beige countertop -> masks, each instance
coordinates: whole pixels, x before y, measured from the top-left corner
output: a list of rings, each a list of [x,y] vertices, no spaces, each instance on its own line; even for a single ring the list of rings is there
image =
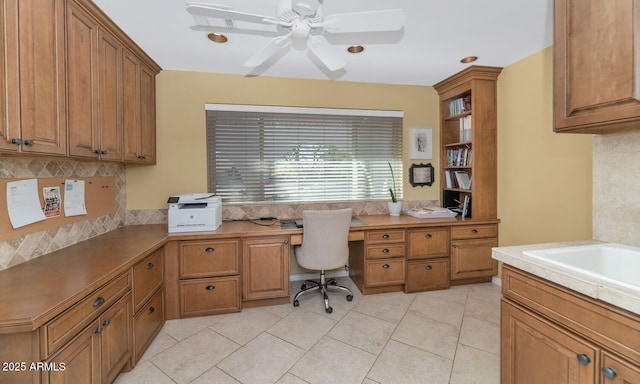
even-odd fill
[[[524,253],[528,251],[586,245],[602,243],[603,242],[595,240],[549,243],[501,247],[494,248],[492,254],[493,258],[504,263],[544,279],[548,280],[585,295],[594,298],[640,315],[640,296],[620,289],[616,285],[592,277],[585,274],[575,274],[540,262]]]

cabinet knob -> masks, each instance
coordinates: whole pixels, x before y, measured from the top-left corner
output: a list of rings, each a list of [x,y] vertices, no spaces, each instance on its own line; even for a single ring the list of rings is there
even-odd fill
[[[601,371],[602,371],[603,376],[607,379],[613,379],[617,377],[617,373],[615,369],[610,367],[603,367]]]
[[[103,325],[103,327],[109,326],[110,324],[110,319],[108,319],[104,321],[102,325]]]
[[[429,239],[433,237],[432,236],[431,234],[427,234],[426,233],[425,238]]]
[[[382,253],[389,253],[389,249],[385,248],[382,250]]]
[[[425,265],[425,270],[432,270],[433,267],[431,265],[427,265],[426,267]]]
[[[147,311],[147,315],[148,313],[149,315],[153,313],[155,310],[155,308],[154,307],[150,307]]]
[[[388,239],[390,237],[389,234],[385,234],[381,237],[384,239]]]
[[[35,145],[34,144],[34,140],[25,140],[24,143],[24,145],[31,146]]]
[[[16,145],[20,145],[22,142],[21,138],[13,138],[12,140],[11,138],[11,143]]]
[[[213,285],[209,285],[206,287],[207,288],[205,289],[210,291],[215,289],[215,286]]]
[[[577,354],[577,357],[576,355],[578,362],[582,365],[588,365],[591,361],[591,359],[588,355],[584,354]]]
[[[142,160],[146,158],[146,156],[142,155],[138,155],[137,158]]]
[[[472,228],[471,233],[476,234],[478,233],[478,230],[477,229],[473,229]]]
[[[101,305],[105,302],[105,299],[102,297],[98,297],[93,303],[93,307],[97,307]]]
[[[383,264],[382,267],[383,269],[387,269],[391,266],[388,264]]]
[[[147,270],[148,269],[150,269],[154,267],[154,264],[150,262],[146,265]]]
[[[210,253],[215,251],[215,248],[211,247],[209,247],[205,249],[205,252]]]
[[[96,334],[101,334],[103,330],[103,328],[101,327],[99,327],[95,329],[94,332]]]

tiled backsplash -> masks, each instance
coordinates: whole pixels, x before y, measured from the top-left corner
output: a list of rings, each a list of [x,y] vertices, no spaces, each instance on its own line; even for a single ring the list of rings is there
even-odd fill
[[[0,270],[29,260],[112,230],[124,225],[126,221],[125,209],[125,175],[124,166],[116,163],[96,162],[81,162],[64,159],[32,158],[19,157],[0,158],[0,178],[45,178],[54,177],[67,178],[109,176],[115,176],[117,209],[114,214],[81,221],[50,230],[39,232],[0,242]]]

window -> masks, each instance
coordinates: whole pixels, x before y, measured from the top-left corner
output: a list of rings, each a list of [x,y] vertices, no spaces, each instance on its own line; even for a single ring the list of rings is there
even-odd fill
[[[393,165],[398,197],[402,197],[402,174],[401,170],[402,148],[402,113],[394,111],[374,111],[222,105],[207,104],[208,191],[222,197],[224,202],[333,201],[376,199],[388,199],[392,182],[389,164]]]

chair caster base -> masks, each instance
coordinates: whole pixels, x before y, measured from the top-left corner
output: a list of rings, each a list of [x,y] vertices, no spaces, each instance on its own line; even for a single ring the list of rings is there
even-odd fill
[[[330,313],[329,314],[333,312],[333,308],[331,307],[329,307],[325,309],[326,313]]]
[[[347,295],[346,297],[347,301],[351,302],[353,299],[353,295]]]
[[[293,306],[296,307],[300,306],[299,305],[299,301],[298,300],[294,300],[293,302]]]

